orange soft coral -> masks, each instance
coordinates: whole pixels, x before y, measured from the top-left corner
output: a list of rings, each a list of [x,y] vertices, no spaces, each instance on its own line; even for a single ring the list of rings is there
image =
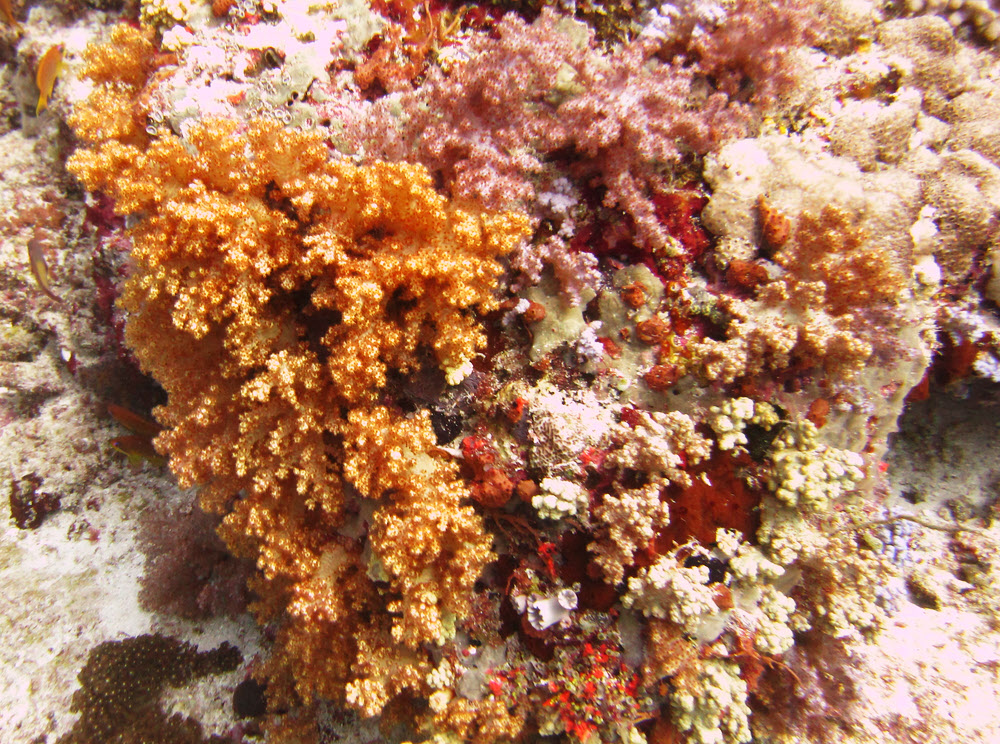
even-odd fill
[[[257,560],[258,615],[281,623],[271,674],[301,696],[342,697],[353,674],[361,668],[358,612],[383,613],[380,654],[409,668],[421,669],[424,642],[441,641],[468,607],[470,588],[491,556],[491,542],[454,467],[428,454],[435,440],[427,415],[410,416],[379,403],[388,374],[413,372],[430,360],[454,383],[471,369],[471,360],[486,341],[475,315],[496,309],[493,292],[502,269],[496,258],[512,249],[528,230],[525,216],[487,213],[473,205],[451,203],[433,189],[424,166],[382,163],[359,167],[331,159],[321,133],[286,130],[274,122],[209,121],[191,127],[184,141],[164,129],[151,137],[138,128],[146,78],[156,65],[146,34],[120,26],[108,45],[88,51],[95,92],[73,119],[85,144],[68,166],[89,188],[110,194],[119,212],[143,214],[132,233],[134,270],[121,300],[130,314],[126,337],[143,367],[164,386],[170,400],[155,413],[166,429],[156,440],[183,485],[201,485],[203,508],[226,514],[222,533],[233,551]],[[127,93],[118,126],[97,126],[107,96]],[[364,712],[375,712],[394,692],[365,697]],[[367,538],[358,510],[366,510],[373,525],[369,554],[361,550]],[[383,598],[368,574],[385,573],[391,595]]]
[[[777,302],[791,300],[794,306],[824,306],[832,316],[840,316],[854,309],[874,305],[895,303],[907,287],[907,281],[901,268],[903,261],[872,241],[859,226],[857,217],[828,204],[817,216],[806,212],[800,215],[792,241],[777,251],[773,259],[789,272],[762,293],[766,302],[769,298]]]

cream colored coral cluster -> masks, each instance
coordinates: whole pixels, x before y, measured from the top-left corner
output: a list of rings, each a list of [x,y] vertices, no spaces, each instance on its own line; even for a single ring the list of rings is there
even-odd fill
[[[744,430],[748,424],[755,424],[769,430],[779,422],[779,417],[773,406],[765,402],[757,402],[745,397],[728,399],[718,406],[711,406],[707,422],[716,434],[719,449],[725,451],[748,444]]]
[[[639,569],[628,581],[628,588],[622,599],[623,605],[638,611],[648,618],[667,620],[688,638],[704,643],[715,643],[728,629],[735,628],[752,635],[756,649],[762,654],[781,654],[793,646],[792,618],[797,603],[778,588],[777,583],[785,573],[785,569],[767,558],[759,549],[743,541],[738,531],[719,528],[716,535],[716,546],[712,549],[691,545],[682,547],[673,555],[662,556],[651,566]],[[707,564],[714,562],[726,564],[725,578],[711,578]]]
[[[611,428],[611,437],[616,443],[608,454],[608,463],[645,472],[650,480],[643,486],[604,494],[600,504],[591,510],[589,522],[599,536],[589,547],[606,578],[613,584],[621,582],[636,553],[649,545],[658,531],[669,524],[669,507],[663,494],[664,488],[671,483],[687,487],[691,485],[691,477],[685,469],[706,459],[711,454],[711,441],[697,432],[694,420],[685,414],[674,412],[642,412],[633,426],[623,421]]]
[[[711,442],[696,431],[694,420],[685,414],[674,411],[670,412],[641,412],[634,427],[622,421],[613,429],[612,436],[620,444],[609,453],[609,464],[645,471],[661,482],[671,482],[686,486],[691,485],[690,475],[683,469],[690,464],[695,464],[707,458],[711,452]]]
[[[864,478],[864,460],[858,453],[826,446],[819,443],[816,426],[808,421],[800,421],[787,428],[777,439],[771,457],[773,468],[771,486],[776,497],[782,502],[790,506],[804,507],[817,511],[826,510],[832,503],[857,486]]]
[[[649,617],[669,619],[689,634],[697,637],[709,621],[721,611],[715,600],[715,591],[709,581],[709,569],[703,565],[686,566],[674,556],[664,556],[651,566],[640,570],[635,577],[629,579],[627,592],[621,599],[625,607],[634,608]]]
[[[454,633],[455,618],[467,613],[472,586],[491,556],[491,540],[454,465],[430,454],[435,438],[426,412],[408,416],[379,400],[389,374],[412,373],[428,363],[454,380],[486,343],[476,315],[494,310],[499,256],[510,251],[528,230],[525,217],[454,204],[435,191],[423,166],[377,163],[361,168],[333,159],[320,134],[286,130],[272,122],[209,121],[190,127],[183,139],[165,129],[148,136],[145,108],[160,60],[145,32],[120,25],[107,43],[86,52],[95,93],[71,120],[83,144],[68,167],[90,190],[106,192],[121,214],[135,214],[133,265],[122,302],[129,313],[127,340],[143,366],[166,390],[169,402],[155,412],[166,431],[156,441],[183,485],[201,485],[203,507],[226,515],[222,532],[233,551],[257,561],[258,615],[282,621],[271,663],[273,691],[344,698],[371,715],[403,689],[426,692],[426,644],[440,644]],[[369,515],[370,533],[360,543],[339,534],[365,535],[354,516],[361,507]],[[384,597],[370,575],[389,584]],[[379,619],[361,623],[363,611]]]
[[[740,678],[739,667],[734,662],[720,659],[706,661],[696,677],[685,679],[685,684],[671,699],[678,726],[681,730],[689,732],[692,741],[702,744],[742,744],[753,740],[749,724],[750,709],[746,702],[748,685]]]
[[[144,0],[140,5],[140,16],[143,22],[154,26],[169,27],[186,21],[191,11],[191,3],[186,0]]]
[[[588,504],[588,496],[586,491],[578,484],[571,481],[555,478],[544,478],[539,485],[540,489],[539,493],[532,498],[532,505],[536,510],[539,516],[544,519],[557,520],[572,516],[586,516]]]
[[[604,495],[602,503],[593,510],[592,520],[606,532],[606,537],[591,543],[590,549],[595,555],[594,560],[611,583],[618,584],[624,577],[625,569],[632,564],[635,553],[649,545],[654,539],[656,532],[669,524],[669,505],[661,498],[662,486],[654,482],[644,486]]]
[[[852,381],[864,369],[873,352],[873,344],[865,338],[865,326],[851,313],[833,317],[822,310],[826,290],[818,286],[821,282],[797,283],[794,301],[787,292],[787,282],[779,281],[762,291],[771,304],[767,307],[759,302],[724,296],[715,301],[715,309],[728,317],[726,338],[722,340],[706,337],[690,344],[692,360],[704,378],[728,384],[740,378],[786,370],[797,362],[820,367],[832,376]],[[815,307],[810,304],[811,298],[816,300]]]

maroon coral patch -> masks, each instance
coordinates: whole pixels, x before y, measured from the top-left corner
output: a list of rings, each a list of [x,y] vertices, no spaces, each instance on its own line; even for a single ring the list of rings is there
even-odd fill
[[[37,529],[49,514],[57,510],[60,506],[61,499],[58,495],[38,492],[43,480],[35,474],[30,474],[17,481],[12,481],[10,491],[9,502],[13,521],[19,529]]]

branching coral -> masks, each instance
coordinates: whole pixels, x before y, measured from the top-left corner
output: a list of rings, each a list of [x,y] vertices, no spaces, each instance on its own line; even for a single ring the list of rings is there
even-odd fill
[[[440,737],[446,740],[449,733],[455,740],[479,744],[500,741],[515,741],[521,733],[524,723],[524,714],[516,710],[512,711],[503,701],[491,698],[475,701],[464,698],[453,698],[441,712],[435,711],[434,724],[439,731],[446,732]]]
[[[690,477],[683,469],[689,464],[695,464],[707,458],[711,451],[711,442],[696,431],[694,421],[687,415],[678,412],[658,413],[643,413],[637,415],[631,423],[624,421],[616,427],[614,435],[620,444],[609,454],[608,464],[647,471],[654,478],[687,486],[691,483]]]
[[[427,414],[409,417],[378,402],[388,374],[414,373],[427,349],[445,377],[456,383],[469,373],[473,357],[486,343],[474,314],[496,308],[492,292],[501,269],[497,257],[511,250],[527,229],[523,216],[451,203],[431,188],[431,178],[422,166],[377,163],[361,168],[332,160],[320,135],[283,130],[276,123],[208,121],[187,130],[188,145],[164,128],[151,138],[135,126],[142,114],[141,84],[153,64],[151,49],[140,31],[118,28],[111,42],[136,52],[125,59],[103,46],[90,50],[90,77],[98,84],[90,104],[79,107],[73,121],[86,146],[75,154],[69,167],[90,189],[106,191],[120,212],[143,214],[133,231],[135,268],[122,300],[130,315],[126,337],[143,365],[166,389],[170,401],[156,413],[167,429],[157,440],[182,484],[203,484],[202,506],[227,515],[221,532],[233,550],[258,561],[261,616],[285,621],[278,641],[301,696],[342,694],[355,646],[353,617],[366,604],[384,602],[389,612],[398,612],[390,638],[411,647],[445,640],[450,619],[467,612],[471,587],[491,555],[480,517],[463,503],[470,493],[453,466],[426,454],[436,440]],[[357,550],[330,538],[356,508],[356,495],[377,501],[371,532],[371,559],[390,581],[391,597],[379,600]],[[100,125],[108,92],[121,93],[122,126],[108,130]],[[385,628],[379,640],[394,648]],[[363,707],[377,711],[383,697]]]
[[[595,553],[595,563],[600,566],[609,582],[617,584],[624,578],[625,569],[631,565],[635,553],[650,544],[658,531],[669,523],[669,506],[661,500],[662,487],[655,482],[639,488],[625,490],[618,494],[607,494],[600,505],[593,510],[594,521],[606,527],[608,534],[606,539],[591,544],[591,551]]]
[[[771,310],[737,298],[723,297],[715,307],[727,315],[726,339],[705,338],[691,343],[690,352],[695,367],[706,379],[729,383],[739,378],[756,376],[764,372],[781,372],[793,366],[806,369],[817,367],[838,378],[852,379],[863,369],[873,353],[872,343],[865,338],[870,330],[851,315],[833,319],[821,311],[810,309],[801,315],[785,313],[783,305]],[[822,288],[814,286],[816,301],[822,300]]]
[[[692,419],[678,412],[664,413],[640,413],[618,424],[611,432],[616,443],[605,460],[607,465],[644,471],[648,474],[649,482],[638,488],[619,489],[602,497],[601,503],[591,510],[591,519],[600,537],[589,548],[606,579],[613,584],[621,582],[636,553],[647,547],[670,522],[670,510],[663,490],[671,483],[686,487],[692,486],[692,479],[685,469],[688,465],[696,465],[709,456],[712,444],[696,431]]]
[[[778,424],[779,419],[774,407],[766,403],[756,403],[748,398],[726,399],[720,406],[711,406],[708,422],[717,436],[719,450],[727,451],[749,443],[745,431],[748,424],[754,424],[768,430]]]
[[[456,195],[479,198],[487,206],[500,207],[533,198],[547,156],[569,147],[584,156],[581,166],[587,175],[599,178],[607,189],[604,203],[624,209],[635,221],[642,240],[661,250],[669,244],[668,235],[656,218],[649,188],[657,182],[659,164],[678,160],[686,149],[702,153],[719,141],[744,133],[748,113],[720,92],[693,103],[693,71],[682,64],[664,64],[656,62],[657,45],[647,40],[630,44],[608,57],[593,48],[593,35],[580,24],[560,20],[548,9],[530,26],[510,13],[497,25],[496,38],[476,40],[469,50],[470,60],[447,77],[433,73],[423,88],[379,109],[374,119],[379,143],[374,153],[395,159],[414,157],[442,174]],[[400,105],[406,116],[401,122],[396,118]]]
[[[695,33],[691,46],[700,72],[714,80],[722,91],[737,99],[748,91],[751,100],[764,111],[776,105],[779,97],[795,85],[798,75],[791,52],[813,43],[818,35],[815,25],[816,6],[814,0],[799,0],[761,5],[753,0],[734,0],[726,9],[724,19],[707,33]]]
[[[788,565],[801,556],[822,556],[827,550],[829,536],[815,522],[814,516],[827,514],[864,480],[864,458],[854,451],[831,447],[820,442],[816,426],[808,420],[791,423],[778,437],[769,456],[772,463],[770,484],[775,496],[766,498],[762,509],[764,516],[758,539],[769,546],[769,555],[783,565]]]
[[[706,565],[686,566],[674,556],[665,556],[652,566],[640,570],[636,576],[630,579],[628,591],[623,598],[623,604],[627,607],[633,607],[647,616],[670,620],[683,628],[686,633],[697,636],[699,629],[715,615],[719,613],[720,608],[716,601],[716,592],[710,584],[710,571]]]
[[[461,503],[469,498],[468,488],[448,469],[438,467],[410,476],[421,480],[393,493],[392,504],[375,514],[371,537],[372,548],[403,598],[389,602],[387,609],[402,616],[392,629],[393,640],[414,647],[429,640],[441,643],[454,633],[454,615],[468,613],[472,586],[491,556],[491,538],[484,534],[481,519],[471,507]]]
[[[154,502],[142,515],[140,524],[139,547],[147,557],[140,599],[145,608],[188,618],[202,618],[223,614],[235,616],[246,611],[246,582],[252,570],[252,564],[234,559],[216,533],[219,517],[205,513],[192,504],[173,508]]]

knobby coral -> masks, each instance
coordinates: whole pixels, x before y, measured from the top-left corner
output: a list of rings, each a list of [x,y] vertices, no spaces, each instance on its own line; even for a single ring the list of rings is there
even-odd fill
[[[228,642],[213,650],[200,652],[192,645],[173,638],[156,635],[141,635],[117,641],[107,641],[93,648],[78,676],[80,687],[72,697],[72,708],[81,715],[69,733],[59,739],[60,744],[73,744],[98,741],[125,741],[174,742],[178,744],[216,744],[224,740],[217,736],[205,737],[197,721],[179,714],[168,716],[161,707],[160,698],[166,686],[181,686],[201,677],[234,670],[242,660],[239,651]]]
[[[453,465],[429,455],[436,438],[425,412],[407,417],[385,394],[388,379],[432,364],[454,383],[471,372],[473,358],[486,342],[475,315],[494,310],[493,288],[502,269],[496,258],[513,249],[526,230],[527,219],[516,213],[488,213],[473,205],[449,202],[432,188],[431,177],[423,166],[381,163],[358,167],[331,158],[321,135],[284,130],[272,122],[207,121],[187,131],[187,144],[165,128],[147,135],[145,103],[161,61],[144,32],[121,25],[107,44],[89,48],[87,75],[97,84],[89,102],[79,107],[72,121],[84,144],[68,167],[89,189],[107,192],[119,213],[142,215],[132,232],[134,269],[122,296],[129,315],[127,338],[143,367],[164,386],[170,401],[155,413],[167,430],[156,440],[183,485],[201,484],[202,507],[226,515],[221,532],[232,550],[257,561],[258,614],[281,623],[272,677],[290,679],[301,696],[343,697],[347,683],[369,690],[360,706],[372,714],[413,675],[382,676],[390,664],[380,664],[376,679],[359,681],[373,666],[360,660],[366,648],[382,648],[398,668],[421,669],[424,642],[442,642],[453,630],[454,617],[466,614],[472,585],[491,556],[491,539],[467,501],[469,490]],[[362,628],[359,613],[367,608],[390,620]],[[103,112],[112,98],[116,115],[110,123]],[[380,595],[371,576],[390,586]]]

